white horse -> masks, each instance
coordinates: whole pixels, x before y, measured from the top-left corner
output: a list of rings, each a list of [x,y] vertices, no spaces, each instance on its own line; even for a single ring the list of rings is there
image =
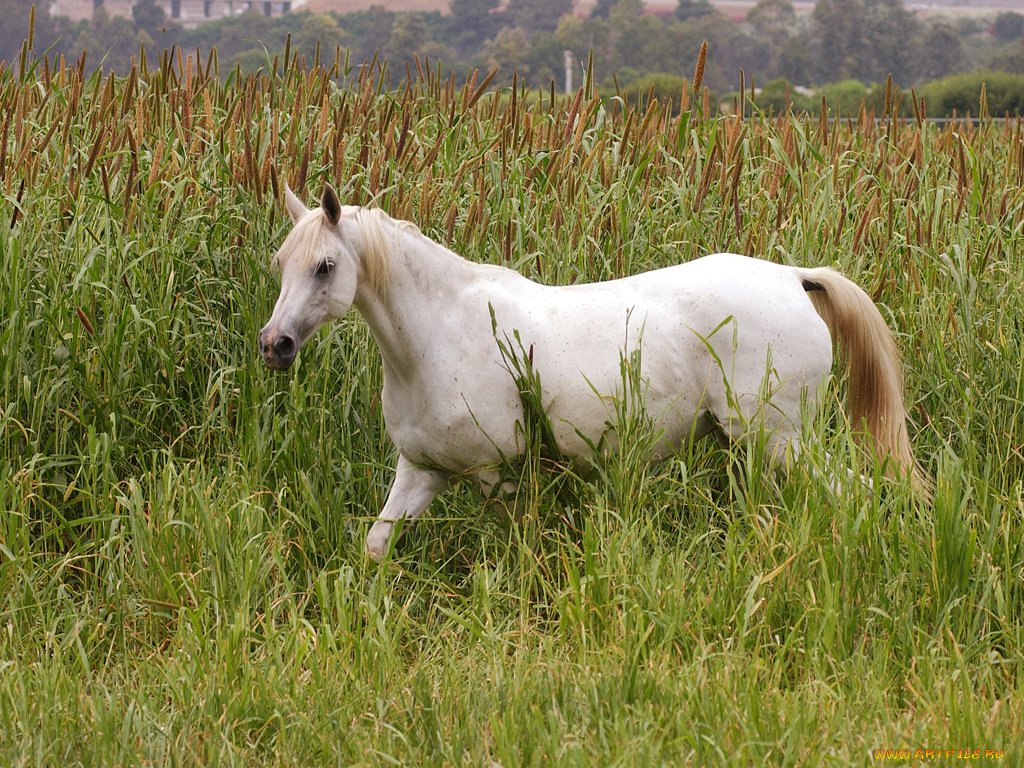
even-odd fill
[[[327,185],[318,208],[310,210],[288,189],[284,198],[294,226],[273,260],[280,271],[282,289],[270,320],[258,336],[265,365],[282,371],[292,364],[302,344],[323,325],[339,319],[353,306],[363,315],[380,349],[384,366],[383,415],[399,456],[393,486],[365,544],[371,558],[385,554],[396,521],[416,519],[455,478],[475,477],[486,493],[506,490],[497,469],[501,459],[522,454],[523,399],[498,342],[518,337],[542,388],[542,401],[561,455],[583,461],[614,426],[611,399],[623,395],[622,355],[642,345],[641,396],[661,439],[650,453],[653,460],[667,457],[683,443],[713,432],[726,441],[749,439],[752,429],[763,430],[772,463],[787,463],[796,453],[804,402],[812,404],[832,365],[834,336],[849,367],[849,406],[852,423],[866,434],[870,449],[893,470],[924,488],[907,436],[900,364],[893,336],[871,299],[851,281],[829,268],[803,269],[731,254],[714,254],[687,263],[608,282],[558,287],[540,285],[506,268],[472,263],[425,237],[413,224],[393,220],[380,210],[342,205],[335,190]]]

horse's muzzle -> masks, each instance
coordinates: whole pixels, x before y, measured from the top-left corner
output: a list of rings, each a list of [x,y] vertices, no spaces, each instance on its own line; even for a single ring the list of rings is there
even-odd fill
[[[291,336],[269,332],[265,328],[260,334],[258,340],[259,349],[266,366],[275,370],[286,370],[293,364],[298,352],[299,346]]]

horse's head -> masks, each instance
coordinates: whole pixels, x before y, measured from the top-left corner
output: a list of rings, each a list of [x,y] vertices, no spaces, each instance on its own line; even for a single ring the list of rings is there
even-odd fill
[[[359,257],[345,230],[342,220],[342,206],[335,190],[328,184],[324,190],[319,208],[310,210],[286,187],[285,204],[294,226],[272,261],[280,270],[281,290],[271,318],[259,335],[259,348],[267,367],[284,371],[293,363],[302,344],[324,324],[340,319],[352,305],[357,287]]]

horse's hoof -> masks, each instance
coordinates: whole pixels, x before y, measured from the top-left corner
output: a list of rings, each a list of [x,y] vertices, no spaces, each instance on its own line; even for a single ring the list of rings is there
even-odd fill
[[[381,526],[377,523],[371,529],[366,540],[366,552],[369,558],[376,562],[380,562],[384,557],[387,550],[391,531],[391,525]]]

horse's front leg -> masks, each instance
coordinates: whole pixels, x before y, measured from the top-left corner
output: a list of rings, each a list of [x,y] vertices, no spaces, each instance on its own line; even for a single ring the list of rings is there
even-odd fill
[[[413,520],[422,514],[437,495],[448,487],[449,477],[443,473],[418,467],[401,455],[398,460],[395,479],[385,504],[377,520],[373,525],[367,537],[366,544],[367,553],[373,560],[379,560],[386,551],[396,520]]]

